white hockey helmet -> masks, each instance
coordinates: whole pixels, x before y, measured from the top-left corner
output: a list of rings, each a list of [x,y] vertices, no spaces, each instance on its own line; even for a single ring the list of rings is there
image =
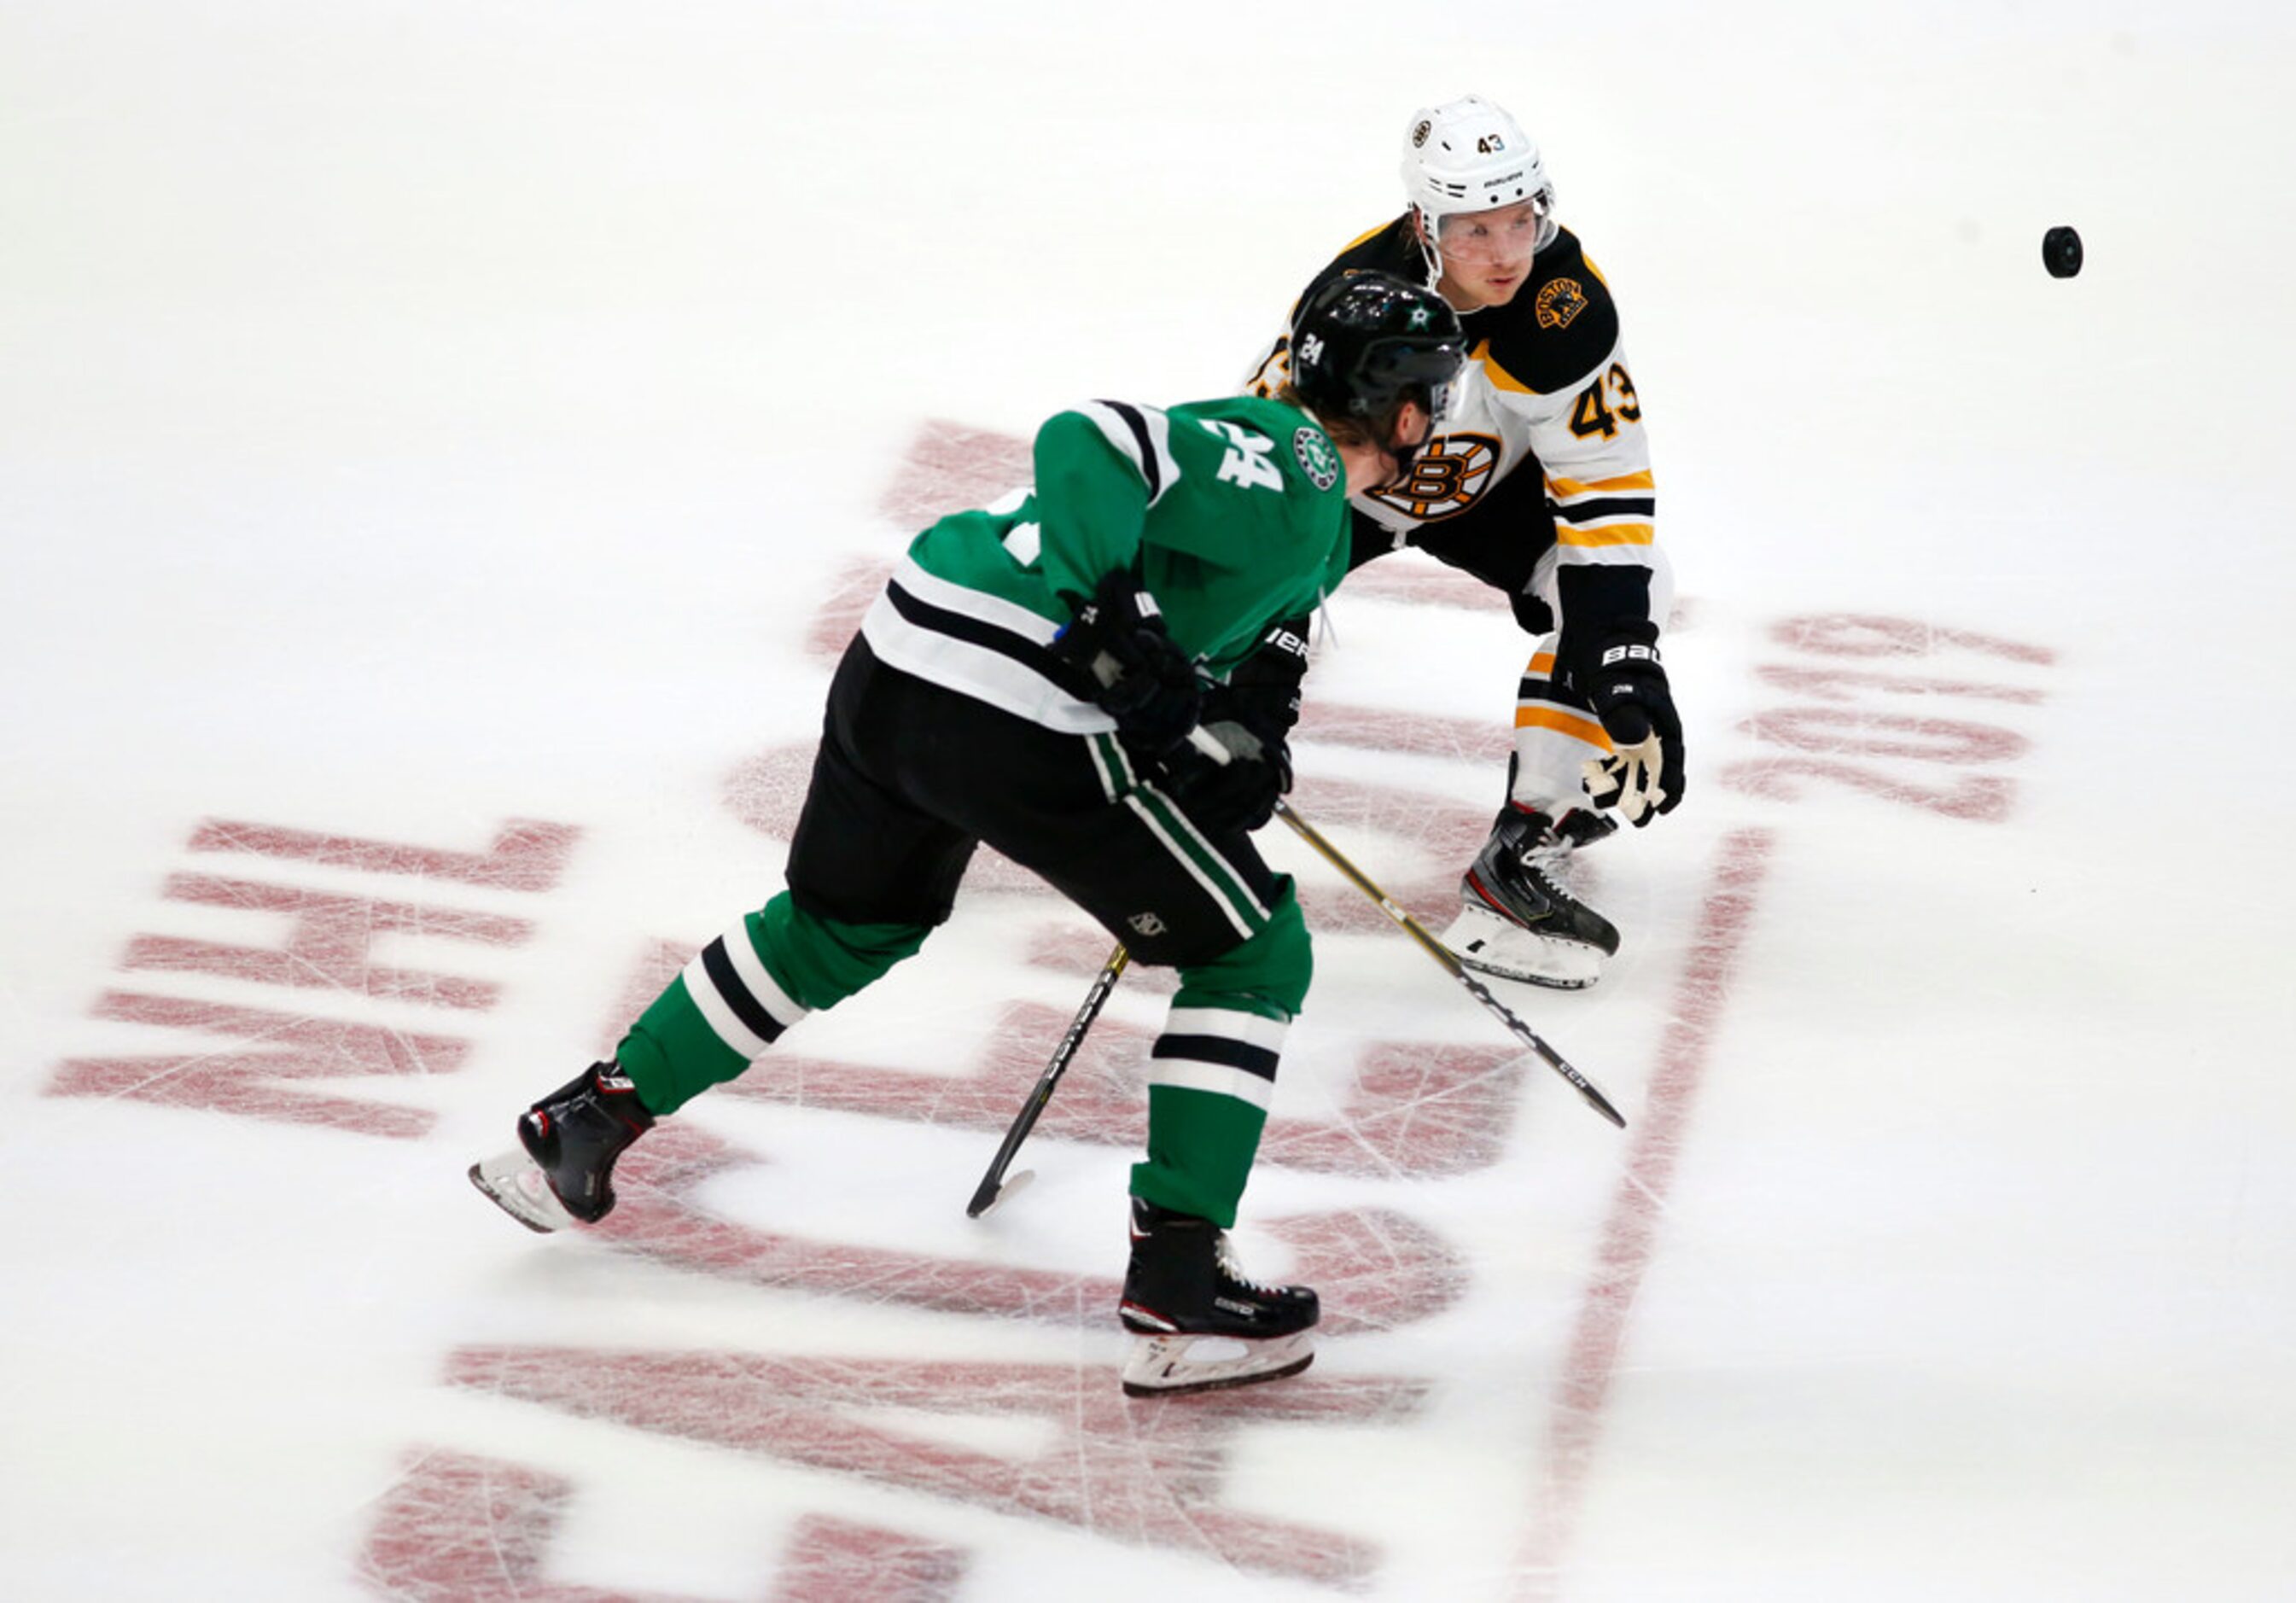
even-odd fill
[[[1538,148],[1509,112],[1479,95],[1467,95],[1442,105],[1414,111],[1406,127],[1401,172],[1408,199],[1423,218],[1431,267],[1439,267],[1434,236],[1443,218],[1530,201],[1537,209],[1539,223],[1536,249],[1543,250],[1553,242],[1559,226],[1554,216],[1555,193]]]

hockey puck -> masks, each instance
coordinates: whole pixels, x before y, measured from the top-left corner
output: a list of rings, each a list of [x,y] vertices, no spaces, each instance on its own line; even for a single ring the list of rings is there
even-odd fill
[[[2084,254],[2082,242],[2076,229],[2068,225],[2048,228],[2041,244],[2046,268],[2054,278],[2069,278],[2079,274],[2083,265]]]

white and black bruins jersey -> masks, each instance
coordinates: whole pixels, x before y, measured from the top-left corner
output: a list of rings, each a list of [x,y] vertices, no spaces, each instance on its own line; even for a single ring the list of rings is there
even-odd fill
[[[1385,551],[1414,546],[1508,592],[1519,619],[1535,634],[1561,625],[1565,660],[1624,637],[1654,641],[1671,593],[1671,577],[1654,542],[1655,496],[1641,407],[1623,352],[1616,303],[1575,235],[1565,228],[1536,259],[1529,281],[1508,304],[1461,314],[1471,358],[1408,481],[1390,490],[1354,497],[1357,564]],[[1422,283],[1427,269],[1407,214],[1357,239],[1315,278],[1307,293],[1340,274],[1373,268]],[[1245,386],[1252,394],[1271,394],[1288,380],[1288,339],[1276,340]]]

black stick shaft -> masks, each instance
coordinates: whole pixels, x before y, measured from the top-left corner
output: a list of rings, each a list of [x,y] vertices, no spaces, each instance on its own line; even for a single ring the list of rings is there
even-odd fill
[[[1112,950],[1046,1067],[1018,1113],[966,1209],[969,1217],[978,1217],[996,1202],[1006,1172],[1047,1104],[1055,1088],[1129,960],[1128,949],[1119,942]]]

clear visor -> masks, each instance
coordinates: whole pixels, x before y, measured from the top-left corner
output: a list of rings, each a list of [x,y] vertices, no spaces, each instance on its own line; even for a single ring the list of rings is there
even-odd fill
[[[1428,344],[1390,340],[1374,345],[1361,366],[1365,385],[1380,397],[1380,410],[1391,417],[1394,407],[1406,399],[1420,400],[1431,417],[1439,418],[1447,407],[1450,392],[1466,359],[1464,347],[1451,342]]]
[[[1445,260],[1465,266],[1485,266],[1527,260],[1554,236],[1551,192],[1543,192],[1529,200],[1488,210],[1443,216],[1437,224],[1437,244]]]

